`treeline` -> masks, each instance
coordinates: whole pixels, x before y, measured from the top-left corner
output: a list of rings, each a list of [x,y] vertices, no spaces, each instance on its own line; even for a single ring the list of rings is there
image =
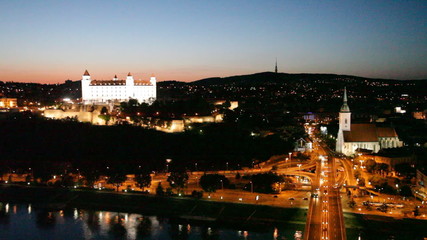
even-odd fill
[[[119,167],[131,172],[139,165],[151,171],[164,171],[166,167],[166,159],[173,159],[168,168],[186,168],[191,170],[216,169],[234,169],[252,165],[253,160],[266,160],[272,155],[286,153],[292,148],[293,143],[275,135],[264,137],[253,137],[250,133],[230,123],[209,125],[197,130],[174,134],[168,134],[139,127],[127,126],[93,126],[89,124],[69,121],[46,120],[35,118],[4,120],[0,122],[0,130],[2,134],[0,141],[0,162],[2,171],[24,168],[79,168],[104,169],[108,167]]]

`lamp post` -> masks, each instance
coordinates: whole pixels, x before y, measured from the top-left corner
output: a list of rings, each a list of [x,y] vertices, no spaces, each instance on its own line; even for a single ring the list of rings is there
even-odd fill
[[[196,161],[195,166],[195,171],[198,171],[198,163]]]
[[[169,172],[169,163],[173,160],[171,159],[166,159],[166,172]]]
[[[289,160],[292,161],[292,157],[291,159],[292,155],[292,152],[289,152]]]
[[[221,189],[224,190],[223,181],[224,180],[220,180],[221,184]]]
[[[226,162],[226,169],[228,172],[228,162]]]
[[[251,187],[251,193],[253,193],[253,183],[254,182],[250,181]]]

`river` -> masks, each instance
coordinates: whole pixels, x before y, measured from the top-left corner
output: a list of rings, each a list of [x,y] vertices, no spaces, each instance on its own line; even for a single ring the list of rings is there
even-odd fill
[[[17,240],[29,240],[33,239],[54,240],[101,239],[105,240],[114,239],[157,239],[161,240],[176,239],[186,239],[190,240],[205,239],[222,239],[226,240],[239,239],[255,240],[276,239],[294,239],[294,235],[297,230],[303,230],[304,225],[289,225],[277,228],[273,227],[267,227],[257,230],[235,229],[232,227],[223,227],[200,223],[199,224],[189,223],[181,220],[165,218],[157,216],[146,216],[139,214],[104,211],[97,211],[77,209],[71,209],[56,211],[50,211],[43,209],[37,209],[30,205],[5,203],[1,203],[0,220],[0,239]]]

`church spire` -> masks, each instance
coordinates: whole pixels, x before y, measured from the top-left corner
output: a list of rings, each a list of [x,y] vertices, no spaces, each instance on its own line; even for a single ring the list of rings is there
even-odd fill
[[[275,66],[275,73],[278,73],[277,61],[277,57],[276,59]]]
[[[346,86],[344,89],[343,104],[341,108],[341,112],[350,112],[349,106],[347,104],[347,97]]]
[[[347,101],[347,96],[346,87],[344,87],[344,94],[343,101],[346,105]]]

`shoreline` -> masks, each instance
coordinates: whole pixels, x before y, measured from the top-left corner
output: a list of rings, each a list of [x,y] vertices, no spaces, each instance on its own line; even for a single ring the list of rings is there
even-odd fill
[[[200,222],[212,224],[238,225],[250,227],[257,226],[263,228],[291,224],[301,225],[302,230],[305,224],[305,209],[272,207],[264,205],[210,201],[195,199],[188,197],[163,197],[141,194],[135,194],[111,192],[106,192],[59,188],[40,187],[4,186],[0,186],[0,202],[5,202],[21,204],[31,204],[35,208],[39,208],[51,210],[59,210],[65,208],[76,208],[97,211],[113,211],[127,213],[137,213],[145,215],[153,215],[177,219],[190,222]]]
[[[307,209],[297,208],[287,208],[241,203],[222,202],[207,200],[195,199],[188,197],[161,197],[150,195],[140,194],[109,192],[60,188],[8,185],[0,185],[0,202],[22,204],[31,204],[35,208],[45,209],[51,211],[74,208],[92,211],[110,211],[126,213],[134,213],[153,216],[166,217],[175,221],[186,223],[195,223],[199,225],[220,226],[243,229],[253,229],[264,230],[289,225],[294,225],[296,229],[304,230],[306,220]],[[381,227],[382,234],[396,234],[400,233],[410,234],[415,233],[427,236],[427,230],[417,226],[424,224],[413,224],[426,221],[424,220],[407,218],[397,219],[390,216],[383,216],[371,214],[361,214],[345,211],[344,215],[346,230],[349,237],[356,237],[360,233],[376,235],[381,224],[387,223],[387,227]]]

